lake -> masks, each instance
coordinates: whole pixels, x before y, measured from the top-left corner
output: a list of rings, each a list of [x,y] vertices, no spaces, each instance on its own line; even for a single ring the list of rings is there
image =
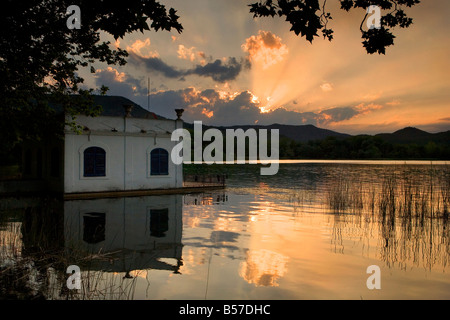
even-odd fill
[[[286,161],[281,163],[277,176],[261,176],[258,165],[191,166],[190,171],[219,171],[228,175],[226,189],[194,194],[63,201],[35,199],[20,200],[8,198],[1,203],[3,217],[0,231],[0,282],[11,284],[10,279],[1,270],[13,269],[16,261],[26,261],[21,268],[30,280],[21,287],[27,287],[28,294],[41,295],[47,299],[69,298],[74,299],[290,299],[450,299],[450,256],[448,212],[450,189],[450,168],[444,163],[298,161],[293,163]],[[66,287],[68,265],[77,265],[81,272],[81,290],[71,290]],[[41,258],[44,250],[52,259]],[[369,288],[376,283],[380,288]]]

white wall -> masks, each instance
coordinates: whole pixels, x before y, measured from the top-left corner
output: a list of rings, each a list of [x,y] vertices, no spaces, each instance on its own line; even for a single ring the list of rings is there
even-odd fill
[[[172,131],[177,127],[182,127],[182,121],[168,120],[142,119],[111,117],[90,117],[78,116],[76,122],[86,129],[80,134],[76,134],[70,130],[66,130],[65,141],[64,174],[64,193],[129,190],[173,188],[182,186],[182,165],[174,165],[170,159],[171,150],[177,143],[170,140]],[[96,146],[103,148],[106,152],[106,177],[83,177],[83,153],[85,148]],[[160,176],[150,176],[150,152],[155,148],[163,148],[169,152],[169,174]]]

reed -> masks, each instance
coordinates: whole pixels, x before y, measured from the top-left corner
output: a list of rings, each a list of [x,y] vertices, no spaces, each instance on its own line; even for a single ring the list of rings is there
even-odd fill
[[[449,216],[450,198],[450,167],[446,166],[445,170],[444,170],[442,175],[438,178],[440,189],[441,201],[442,207],[441,205],[442,210],[443,218],[447,220]]]
[[[369,181],[362,182],[359,177],[343,174],[339,175],[329,184],[325,203],[332,212],[337,213],[345,219],[345,215],[351,213],[358,213],[354,218],[364,217],[363,221],[376,221],[378,228],[378,245],[380,257],[388,266],[395,265],[403,269],[410,263],[430,269],[437,265],[447,266],[450,255],[450,229],[448,225],[450,189],[450,172],[447,167],[431,167],[425,174],[422,169],[416,170],[404,167],[384,171],[383,175]],[[333,230],[333,242],[338,245],[342,230]],[[358,220],[352,219],[351,226]]]
[[[329,185],[327,195],[327,202],[330,209],[335,213],[342,213],[355,212],[362,208],[363,203],[362,198],[362,194],[358,190],[360,187],[356,181],[352,181],[340,174],[335,178],[333,179]]]
[[[360,214],[367,208],[374,210],[375,208],[375,197],[376,193],[375,189],[364,183],[357,178],[349,177],[342,173],[330,181],[326,194],[326,203],[329,209],[334,213],[341,213]]]
[[[295,189],[288,193],[287,198],[287,199],[291,205],[292,205],[295,212],[306,206],[311,205],[316,200],[315,198],[316,192],[310,191],[311,190],[299,189]]]
[[[397,178],[395,174],[389,174],[385,175],[381,184],[381,189],[379,195],[379,213],[383,219],[387,217],[392,218],[396,215],[395,214],[397,209],[397,201],[396,203],[397,197]]]
[[[329,209],[335,213],[368,213],[378,216],[382,219],[409,218],[416,216],[422,218],[448,218],[450,205],[450,171],[447,167],[443,169],[430,168],[428,175],[417,176],[414,172],[409,173],[402,167],[402,175],[394,170],[384,172],[378,183],[370,182],[364,183],[356,177],[346,176],[343,172],[328,183],[325,202]]]

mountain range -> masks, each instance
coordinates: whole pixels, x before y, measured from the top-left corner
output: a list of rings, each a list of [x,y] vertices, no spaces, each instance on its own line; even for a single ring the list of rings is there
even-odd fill
[[[322,140],[330,137],[334,137],[338,139],[345,139],[354,136],[349,134],[341,133],[327,129],[319,128],[311,124],[303,125],[294,125],[273,124],[269,125],[253,125],[231,126],[209,126],[203,125],[203,129],[212,128],[216,128],[220,130],[240,128],[246,130],[250,128],[259,129],[278,129],[281,137],[285,137],[295,141],[304,143],[310,141]],[[443,145],[450,145],[450,130],[438,133],[431,133],[412,127],[407,127],[391,133],[379,133],[372,136],[378,137],[387,142],[395,144],[410,144],[425,145],[430,142],[432,142]],[[103,109],[102,115],[115,116],[121,116],[123,113],[123,105],[130,104],[134,107],[130,116],[140,118],[149,118],[164,119],[166,118],[156,114],[145,109],[128,99],[120,96],[102,96],[94,95],[94,103],[102,105]],[[193,124],[185,122],[184,127],[189,129],[193,129]],[[370,136],[368,135],[357,135],[360,136]]]
[[[381,133],[374,136],[379,137],[388,142],[399,144],[405,144],[414,143],[420,145],[426,144],[431,141],[436,143],[445,144],[450,144],[450,130],[443,132],[435,133],[431,133],[412,127],[407,127],[396,131],[393,133]]]
[[[216,128],[220,130],[242,128],[244,131],[250,128],[259,129],[278,129],[280,135],[298,142],[305,142],[317,140],[322,140],[329,137],[334,137],[338,139],[344,139],[352,136],[353,135],[338,132],[327,129],[319,128],[313,125],[295,125],[273,124],[264,126],[262,125],[225,126],[203,126],[204,129],[211,128]],[[396,144],[407,144],[414,143],[420,145],[424,145],[430,142],[433,142],[441,144],[450,144],[450,130],[438,133],[431,133],[412,127],[407,127],[391,133],[385,133],[375,134],[374,137],[378,137],[385,141]],[[193,124],[185,123],[185,127],[191,129],[193,128]]]

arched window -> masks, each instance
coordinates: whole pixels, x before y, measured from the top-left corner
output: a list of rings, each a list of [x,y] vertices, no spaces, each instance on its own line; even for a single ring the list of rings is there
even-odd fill
[[[165,149],[159,148],[152,150],[150,155],[151,157],[151,161],[150,166],[151,170],[151,175],[168,175],[168,163],[169,159],[168,153]]]
[[[84,177],[93,177],[106,176],[106,154],[105,150],[99,147],[90,147],[84,150]]]

